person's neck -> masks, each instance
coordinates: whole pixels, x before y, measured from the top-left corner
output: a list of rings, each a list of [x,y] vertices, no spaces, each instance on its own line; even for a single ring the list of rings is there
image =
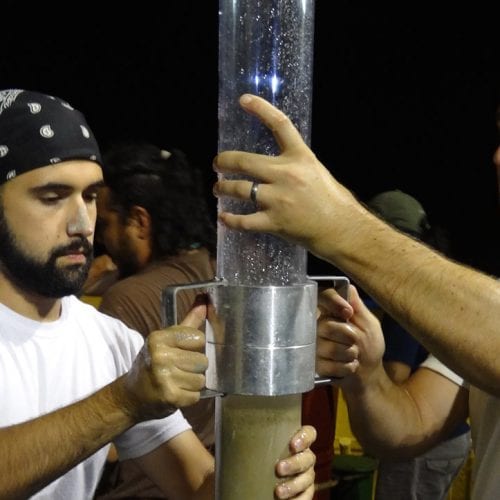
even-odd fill
[[[13,283],[4,275],[0,273],[0,302],[15,312],[25,317],[36,321],[45,322],[49,322],[57,320],[60,316],[61,310],[61,299],[43,297],[37,294],[22,289]]]

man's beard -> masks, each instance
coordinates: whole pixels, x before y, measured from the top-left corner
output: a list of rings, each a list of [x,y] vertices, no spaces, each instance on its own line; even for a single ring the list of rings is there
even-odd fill
[[[124,279],[137,273],[141,268],[137,260],[137,254],[135,250],[131,245],[130,242],[125,235],[123,235],[119,242],[120,252],[113,255],[110,251],[108,254],[116,265],[118,270],[119,279]]]
[[[80,237],[69,245],[56,247],[51,253],[47,261],[41,262],[28,255],[19,247],[1,209],[0,208],[0,262],[2,269],[13,282],[22,289],[32,292],[44,297],[57,298],[77,293],[80,291],[87,277],[92,260],[93,252],[92,245],[84,238]],[[68,251],[82,251],[86,258],[85,264],[75,264],[63,267],[57,267],[56,260],[59,256],[68,255]]]

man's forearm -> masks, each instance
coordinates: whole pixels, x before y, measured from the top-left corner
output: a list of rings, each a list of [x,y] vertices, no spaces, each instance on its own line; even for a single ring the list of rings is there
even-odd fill
[[[268,102],[256,96],[243,95],[239,103],[245,111],[258,117],[272,132],[282,153],[277,157],[258,156],[236,151],[220,152],[214,160],[214,169],[221,175],[214,187],[215,196],[248,199],[251,183],[245,179],[237,181],[224,175],[242,174],[256,178],[263,183],[259,201],[260,208],[256,213],[237,214],[220,210],[218,220],[231,229],[272,233],[304,246],[317,256],[332,263],[357,283],[426,347],[465,379],[496,396],[500,396],[500,287],[493,279],[453,263],[401,233],[392,229],[358,203],[352,193],[336,181],[306,145],[289,119]]]
[[[107,444],[116,436],[136,423],[118,406],[110,384],[91,396],[74,404],[51,413],[29,421],[0,429],[0,499],[24,498],[29,497]],[[116,381],[112,384],[121,383]]]
[[[371,215],[362,214],[362,209],[355,209],[350,220],[336,225],[343,231],[341,239],[336,233],[328,233],[317,247],[320,256],[332,262],[346,273],[369,294],[392,316],[428,349],[452,369],[472,383],[496,396],[500,394],[500,284],[493,278],[453,262],[402,233],[395,231]]]

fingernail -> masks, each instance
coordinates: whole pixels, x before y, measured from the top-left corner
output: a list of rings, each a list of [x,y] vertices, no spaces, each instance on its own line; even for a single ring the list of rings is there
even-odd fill
[[[287,498],[290,492],[290,490],[288,486],[284,484],[282,484],[277,486],[276,491],[280,499],[281,498]]]
[[[282,476],[284,476],[288,475],[289,469],[289,465],[287,461],[285,459],[284,461],[280,461],[278,467],[279,474]]]
[[[299,437],[301,438],[297,438],[294,442],[294,445],[296,450],[302,450],[304,445],[304,442],[302,437]]]
[[[346,307],[345,306],[342,310],[342,316],[348,319],[349,319],[352,314],[352,310],[350,308]]]

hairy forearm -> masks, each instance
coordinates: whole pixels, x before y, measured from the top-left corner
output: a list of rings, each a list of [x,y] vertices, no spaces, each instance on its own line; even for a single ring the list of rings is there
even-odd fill
[[[27,498],[38,491],[108,443],[116,436],[135,424],[132,418],[117,406],[115,393],[119,380],[85,399],[64,408],[29,421],[0,429],[0,499]]]
[[[496,280],[479,272],[453,262],[416,241],[392,229],[360,208],[354,208],[350,217],[336,227],[337,233],[330,231],[316,247],[317,254],[333,263],[346,273],[431,352],[471,383],[496,396],[500,395],[500,286]],[[338,230],[342,231],[342,238],[338,238]]]

